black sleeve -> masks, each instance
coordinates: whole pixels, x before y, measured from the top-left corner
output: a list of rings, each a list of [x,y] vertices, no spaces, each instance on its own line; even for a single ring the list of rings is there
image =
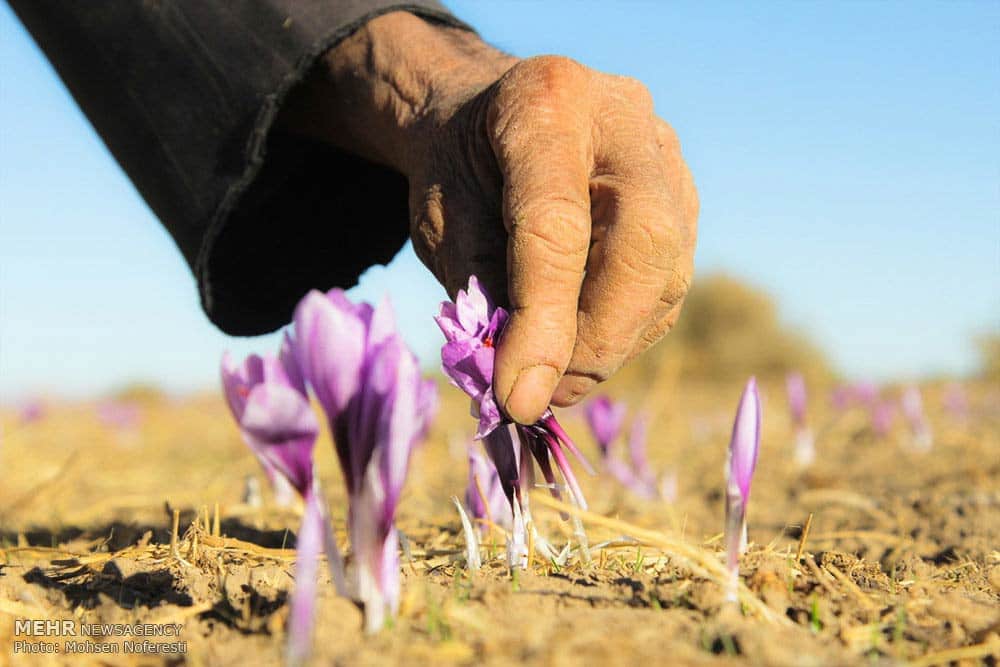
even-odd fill
[[[387,262],[405,242],[408,227],[407,186],[404,176],[322,144],[283,133],[271,127],[285,96],[304,76],[318,57],[369,19],[389,11],[404,10],[433,21],[466,28],[433,0],[400,3],[389,0],[8,0],[124,170],[173,237],[196,276],[204,310],[215,324],[230,334],[251,335],[274,330],[289,321],[294,304],[308,288],[349,287],[370,264]]]

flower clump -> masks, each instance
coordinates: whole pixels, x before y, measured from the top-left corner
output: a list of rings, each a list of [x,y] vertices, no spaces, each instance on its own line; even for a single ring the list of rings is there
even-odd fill
[[[667,502],[673,502],[676,498],[677,479],[675,474],[665,474],[659,478],[651,466],[647,456],[647,440],[648,418],[641,414],[633,418],[627,441],[629,460],[627,464],[614,454],[615,444],[623,431],[627,408],[624,403],[614,401],[602,395],[589,402],[585,409],[585,417],[600,452],[602,465],[605,471],[623,486],[640,498],[650,500],[658,497]]]
[[[585,509],[586,501],[566,455],[567,451],[574,455],[589,472],[594,472],[548,408],[534,425],[514,424],[502,411],[496,400],[493,387],[493,373],[497,345],[509,316],[506,310],[495,305],[483,289],[475,276],[470,276],[467,290],[459,290],[454,302],[443,302],[436,320],[446,340],[441,352],[442,368],[453,384],[464,391],[471,399],[471,415],[478,420],[476,438],[483,440],[486,450],[495,466],[501,486],[511,508],[512,526],[508,542],[508,559],[511,566],[527,567],[526,531],[531,530],[526,491],[534,485],[534,469],[530,460],[536,461],[548,487],[557,498],[565,488],[571,502]],[[589,555],[582,529],[577,519],[575,532],[585,559]],[[557,484],[553,463],[563,478],[564,484]],[[543,539],[537,542],[543,550],[548,548]]]
[[[352,303],[340,289],[325,294],[312,290],[296,307],[292,329],[286,335],[278,358],[252,356],[238,367],[225,355],[222,366],[223,388],[245,440],[266,468],[285,478],[304,500],[305,511],[298,539],[295,588],[289,622],[289,657],[296,663],[308,654],[315,595],[316,560],[325,549],[337,592],[364,605],[366,631],[376,631],[399,610],[398,536],[393,523],[413,448],[423,437],[436,404],[434,385],[421,377],[417,361],[396,331],[393,313],[387,301],[376,307]],[[309,403],[310,391],[324,410],[348,491],[347,527],[352,549],[351,569],[346,569],[337,547],[313,467],[313,450],[320,427]]]

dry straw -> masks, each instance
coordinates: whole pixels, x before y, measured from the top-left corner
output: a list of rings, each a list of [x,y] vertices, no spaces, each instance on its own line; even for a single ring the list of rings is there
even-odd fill
[[[715,554],[681,539],[660,532],[642,528],[626,522],[608,517],[564,503],[541,493],[533,493],[532,501],[552,509],[575,516],[588,523],[606,528],[633,537],[675,559],[684,564],[697,574],[716,583],[723,588],[728,585],[729,572]],[[747,587],[740,581],[738,587],[738,597],[745,610],[755,614],[768,622],[781,625],[791,625],[790,621],[784,617],[775,613]]]

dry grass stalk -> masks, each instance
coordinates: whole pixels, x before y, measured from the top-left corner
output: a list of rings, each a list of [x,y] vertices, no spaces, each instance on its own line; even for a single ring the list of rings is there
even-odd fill
[[[795,558],[795,562],[800,562],[802,557],[806,542],[808,538],[814,514],[810,512],[803,528],[798,545]]]
[[[894,518],[877,507],[876,503],[868,497],[849,491],[841,489],[821,489],[807,491],[801,495],[800,500],[803,504],[836,504],[861,510],[867,513],[878,522],[887,525],[893,526],[897,523]]]
[[[609,518],[554,499],[549,496],[538,493],[532,499],[549,508],[579,517],[581,520],[613,530],[639,539],[686,564],[693,572],[715,582],[721,587],[726,586],[729,579],[729,573],[716,556],[697,546],[659,532],[641,528],[620,520]],[[744,584],[738,582],[738,598],[745,608],[771,623],[790,625],[790,621],[775,613]]]
[[[866,595],[859,588],[849,577],[838,568],[832,564],[828,564],[823,567],[838,580],[859,602],[864,607],[869,610],[877,609],[877,605]]]
[[[1000,639],[995,638],[981,644],[933,652],[908,662],[908,667],[932,667],[936,665],[945,665],[955,662],[967,660],[978,660],[990,657],[1000,656]]]
[[[838,599],[842,597],[841,593],[830,583],[829,579],[831,575],[820,569],[812,555],[807,554],[804,559],[805,562],[821,585],[829,592],[833,599]]]

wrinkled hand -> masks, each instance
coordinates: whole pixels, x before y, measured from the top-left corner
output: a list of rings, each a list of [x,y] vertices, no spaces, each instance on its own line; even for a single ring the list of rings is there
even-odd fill
[[[495,392],[508,414],[519,422],[534,422],[549,403],[571,405],[672,328],[691,280],[698,208],[697,194],[673,129],[655,115],[649,92],[636,80],[597,72],[566,58],[549,56],[518,60],[494,50],[469,33],[433,26],[408,14],[396,13],[375,19],[329,54],[326,82],[335,84],[324,116],[325,134],[338,145],[401,170],[410,182],[411,234],[417,254],[453,297],[471,273],[478,275],[492,295],[513,311],[496,357]]]

